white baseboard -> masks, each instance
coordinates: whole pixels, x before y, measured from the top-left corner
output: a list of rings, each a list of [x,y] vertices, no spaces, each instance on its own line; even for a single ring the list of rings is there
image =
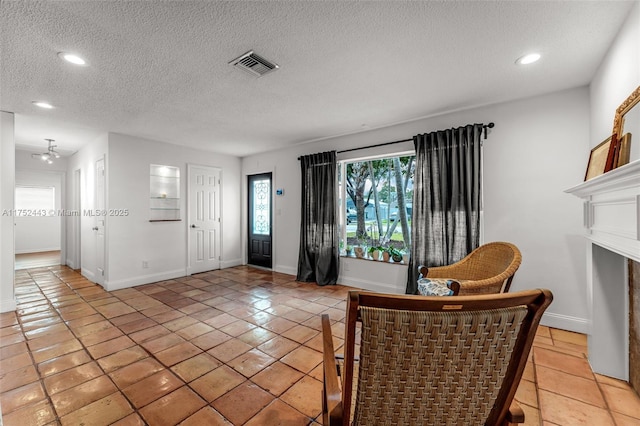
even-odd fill
[[[81,275],[88,279],[90,281],[95,283],[96,282],[95,275],[93,272],[87,269],[83,268],[81,268]]]
[[[119,280],[111,281],[113,280],[105,280],[105,289],[108,291],[113,291],[136,286],[146,284],[167,280],[183,277],[187,275],[185,269],[175,269],[177,270],[167,271],[159,273],[140,276]]]
[[[277,266],[273,267],[273,271],[280,273],[296,276],[297,274],[297,269],[289,266],[279,265],[275,265]]]
[[[231,260],[221,261],[220,264],[220,268],[223,269],[234,267],[243,265],[242,260],[243,259],[233,259]]]
[[[383,293],[396,294],[404,294],[406,288],[399,289],[395,286],[387,283],[382,283],[374,282],[370,280],[362,280],[351,278],[343,278],[339,280],[339,284],[364,290]]]
[[[400,294],[405,294],[405,284],[403,281],[400,288],[392,284],[384,282],[376,282],[369,279],[361,279],[350,277],[346,277],[341,273],[338,278],[338,284],[365,290],[383,293]],[[284,265],[277,265],[272,268],[274,272],[276,272],[291,275],[295,277],[297,274],[297,267],[295,267]],[[387,265],[379,265],[383,267]]]
[[[6,299],[0,300],[0,313],[15,311],[16,309],[16,302],[14,298],[10,298]]]
[[[59,247],[55,247],[53,248],[43,248],[33,249],[17,250],[16,249],[15,254],[24,254],[37,253],[53,251],[59,251],[62,249]]]
[[[541,325],[564,330],[585,334],[589,334],[591,326],[590,325],[590,321],[586,319],[568,316],[546,311],[541,320]]]

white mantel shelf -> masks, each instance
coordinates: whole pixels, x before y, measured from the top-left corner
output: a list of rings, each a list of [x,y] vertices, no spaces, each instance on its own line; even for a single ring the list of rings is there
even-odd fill
[[[583,199],[584,199],[584,211],[583,218],[587,236],[592,242],[635,261],[640,262],[640,159],[582,183],[564,191]]]
[[[565,192],[576,196],[584,200],[583,218],[587,243],[587,257],[586,286],[589,316],[588,351],[589,361],[594,372],[624,380],[629,380],[629,294],[628,273],[626,263],[627,258],[640,262],[640,159],[568,189]]]

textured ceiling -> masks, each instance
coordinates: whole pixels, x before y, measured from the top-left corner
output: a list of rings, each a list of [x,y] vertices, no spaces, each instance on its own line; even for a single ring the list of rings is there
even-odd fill
[[[522,98],[588,84],[634,2],[601,1],[380,1],[376,2],[328,1],[228,1],[1,1],[0,6],[0,109],[16,113],[16,145],[37,147],[36,152],[46,146],[45,138],[55,139],[61,151],[72,152],[102,133],[111,131],[240,156],[476,106]],[[250,49],[281,66],[279,70],[258,79],[227,64]],[[531,50],[543,53],[543,60],[527,68],[514,65],[515,59]],[[88,61],[89,66],[77,67],[58,59],[58,51],[76,52]],[[41,111],[30,103],[35,100],[49,100],[57,108]]]

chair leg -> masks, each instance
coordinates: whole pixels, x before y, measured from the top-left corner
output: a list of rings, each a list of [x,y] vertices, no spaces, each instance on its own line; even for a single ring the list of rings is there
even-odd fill
[[[523,424],[525,420],[525,414],[523,410],[519,404],[514,400],[511,404],[508,411],[505,419],[502,424],[502,426],[507,426]]]
[[[328,425],[328,412],[326,400],[326,395],[325,390],[323,384],[322,396],[321,394],[322,402],[322,411],[323,425]]]
[[[510,289],[512,281],[514,277],[513,275],[507,279],[504,285],[504,287],[502,291],[504,293],[508,293]]]

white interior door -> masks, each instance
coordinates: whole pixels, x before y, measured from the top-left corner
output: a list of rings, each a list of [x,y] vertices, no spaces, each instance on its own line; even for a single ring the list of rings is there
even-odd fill
[[[189,235],[188,239],[189,253],[189,262],[188,273],[192,274],[220,268],[220,231],[221,227],[220,186],[221,170],[216,168],[188,165],[188,187],[189,200],[188,213]]]
[[[105,189],[105,164],[104,157],[96,161],[95,176],[95,184],[96,188],[95,197],[95,215],[96,221],[93,229],[96,235],[96,262],[95,281],[97,284],[104,285],[105,255],[105,236],[106,214],[104,214],[106,203],[105,199],[106,194]]]

